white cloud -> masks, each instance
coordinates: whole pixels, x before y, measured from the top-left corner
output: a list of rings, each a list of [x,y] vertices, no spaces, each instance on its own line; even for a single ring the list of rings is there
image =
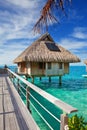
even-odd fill
[[[11,3],[12,4],[16,6],[18,6],[22,8],[30,8],[30,9],[34,8],[39,4],[37,3],[42,3],[40,4],[44,3],[39,0],[6,0],[6,1]]]
[[[21,41],[20,43],[20,39],[28,39],[27,43],[30,39],[29,45],[31,42],[31,40],[37,38],[38,34],[36,35],[34,35],[34,31],[33,33],[32,29],[40,14],[40,10],[43,5],[45,1],[35,0],[17,0],[5,0],[0,2],[2,6],[3,10],[0,10],[0,64],[4,64],[2,63],[6,62],[10,64],[11,64],[13,59],[20,54],[20,52],[24,50],[27,47],[28,43],[26,44],[25,42],[27,41]],[[19,41],[15,40],[18,39],[19,39]],[[11,41],[12,39],[12,43]]]
[[[83,49],[85,51],[87,47],[87,28],[83,27],[76,27],[72,30],[74,31],[66,38],[63,38],[59,41],[60,45],[61,45],[67,49],[75,53],[81,54],[79,53],[83,52]],[[87,52],[86,50],[85,54]]]
[[[17,57],[14,56],[16,56],[22,51],[16,50],[14,51],[10,52],[12,51],[7,51],[4,53],[0,53],[0,56],[3,58],[0,58],[0,63],[3,64],[7,64],[8,65],[13,64],[13,60]]]
[[[87,46],[86,42],[80,41],[75,40],[71,38],[72,39],[68,38],[64,38],[66,39],[61,39],[60,43],[59,41],[60,45],[61,45],[67,49],[72,50],[80,49],[84,47],[87,47]]]
[[[31,2],[28,0],[21,0],[23,1],[19,0],[7,0],[7,2],[9,2],[15,5],[20,6],[24,8],[28,8],[32,6],[32,2]]]
[[[34,34],[32,31],[32,29],[34,25],[38,19],[40,15],[40,11],[42,7],[46,1],[46,0],[43,1],[39,0],[4,0],[4,1],[0,1],[1,2],[2,2],[3,10],[0,10],[0,64],[12,64],[12,61],[27,47],[28,43],[26,45],[25,41],[17,41],[17,39],[28,39],[27,43],[30,40],[29,45],[33,39],[37,38],[38,35],[34,35]],[[80,55],[79,49],[87,47],[86,44],[87,44],[86,41],[82,41],[82,42],[78,40],[72,39],[74,38],[87,39],[87,29],[78,27],[76,28],[75,28],[72,34],[71,33],[72,38],[69,38],[61,39],[60,44],[67,49],[68,49],[73,52],[77,53]],[[84,56],[83,54],[82,59]],[[11,41],[12,39],[12,43]]]
[[[83,27],[85,28],[81,27],[77,27],[73,29],[75,30],[66,38],[63,38],[59,41],[60,45],[64,47],[65,48],[78,56],[82,61],[82,62],[78,64],[83,65],[84,65],[83,60],[86,59],[87,59],[87,28]]]
[[[87,28],[81,27],[76,27],[74,30],[74,32],[72,34],[73,37],[80,39],[87,39]]]
[[[0,57],[0,63],[3,64],[7,64],[8,65],[13,64],[13,60],[25,49],[26,49],[27,45],[22,45],[18,44],[14,45],[16,44],[11,44],[10,46],[6,45],[4,45],[4,48],[0,49],[0,55],[1,59]],[[1,46],[0,45],[0,47],[1,47]],[[4,51],[5,51],[5,52],[4,53]]]
[[[34,24],[36,20],[34,16],[35,14],[36,16],[36,12],[34,15],[34,11],[33,13],[32,10],[29,16],[26,14],[20,14],[22,15],[16,14],[12,14],[8,12],[3,12],[3,18],[1,18],[5,21],[6,21],[6,23],[4,22],[3,24],[3,22],[1,23],[2,25],[0,28],[0,37],[2,41],[3,39],[3,35],[5,40],[6,38],[6,40],[8,39],[15,38],[13,39],[18,38],[27,38],[25,37],[33,39],[33,35],[32,30]],[[7,23],[7,18],[9,20]],[[1,12],[0,15],[1,16],[2,16]]]
[[[81,32],[75,32],[73,35],[74,37],[82,39],[87,38],[87,34],[85,34]]]

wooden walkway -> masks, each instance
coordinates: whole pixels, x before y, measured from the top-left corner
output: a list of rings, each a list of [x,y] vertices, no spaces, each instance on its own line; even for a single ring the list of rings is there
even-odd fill
[[[0,130],[39,130],[38,126],[36,124],[33,119],[31,115],[25,106],[17,92],[12,83],[7,75],[8,74],[0,74]]]

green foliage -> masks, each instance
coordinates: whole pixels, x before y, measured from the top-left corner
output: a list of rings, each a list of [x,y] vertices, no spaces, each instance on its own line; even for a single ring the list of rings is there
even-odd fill
[[[87,130],[87,122],[85,122],[83,117],[82,116],[80,117],[77,116],[77,114],[75,115],[70,118],[69,119],[68,123],[69,127],[69,130]]]

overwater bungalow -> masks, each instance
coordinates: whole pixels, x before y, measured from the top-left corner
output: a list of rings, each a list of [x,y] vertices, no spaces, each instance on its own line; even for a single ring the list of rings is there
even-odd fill
[[[59,83],[61,83],[61,76],[62,76],[69,73],[69,63],[81,62],[80,61],[80,60],[77,56],[73,54],[69,51],[65,49],[61,46],[55,43],[55,42],[52,37],[51,37],[49,33],[46,33],[43,35],[33,43],[18,56],[14,61],[14,63],[17,63],[18,67],[18,74],[22,74],[27,75],[33,78],[36,76],[38,77],[47,76],[49,77],[54,76],[59,76]]]
[[[87,70],[87,59],[85,61],[84,59],[84,63],[86,64],[86,72]]]

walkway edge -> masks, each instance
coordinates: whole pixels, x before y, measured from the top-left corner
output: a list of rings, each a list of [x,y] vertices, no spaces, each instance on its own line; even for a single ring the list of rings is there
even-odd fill
[[[10,94],[12,94],[11,97],[12,95],[15,102],[16,100],[16,104],[17,103],[19,108],[20,108],[21,113],[29,129],[30,130],[40,130],[40,128],[38,126],[35,122],[32,116],[28,110],[26,106],[17,92],[12,82],[10,81],[9,77],[7,77],[8,85],[9,83],[9,88],[12,93]]]

